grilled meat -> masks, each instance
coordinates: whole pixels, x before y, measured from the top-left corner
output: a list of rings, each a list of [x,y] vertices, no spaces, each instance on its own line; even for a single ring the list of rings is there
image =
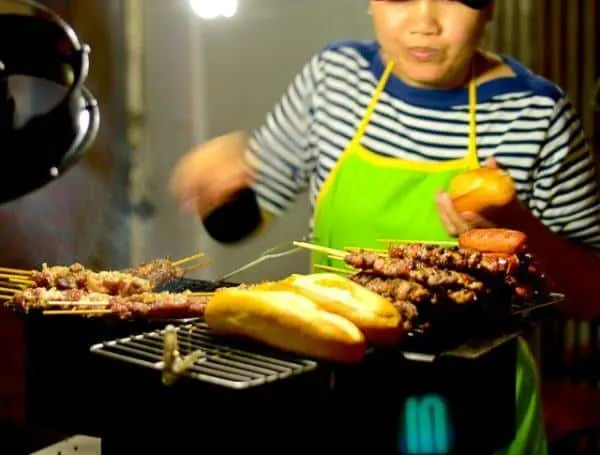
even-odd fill
[[[117,316],[121,319],[140,318],[190,318],[203,316],[206,305],[210,297],[202,296],[194,296],[187,293],[172,293],[166,292],[154,293],[150,292],[126,297],[114,297],[110,298],[108,308]]]
[[[148,280],[126,273],[115,271],[107,271],[95,272],[87,269],[78,262],[69,266],[50,266],[43,264],[41,271],[33,271],[32,278],[36,287],[55,288],[60,290],[71,289],[83,289],[92,292],[97,292],[112,295],[119,295],[123,296],[152,291],[153,287],[153,283]]]
[[[426,265],[466,272],[471,272],[479,271],[494,275],[506,275],[515,273],[521,265],[521,261],[517,255],[505,255],[501,254],[485,253],[457,248],[446,248],[433,245],[416,244],[392,245],[388,248],[389,256],[393,258],[398,258],[412,260],[421,262]]]
[[[146,279],[152,283],[154,287],[171,281],[175,279],[184,277],[185,272],[182,268],[176,267],[169,258],[158,258],[160,259],[155,259],[148,263],[142,264],[138,266],[126,269],[124,272],[140,278]]]
[[[115,296],[94,292],[88,292],[84,289],[28,288],[15,294],[5,305],[25,313],[33,310],[49,308],[52,301],[52,309],[84,309],[91,312],[95,310],[104,310],[121,319],[128,319],[141,317],[148,318],[166,318],[199,317],[204,314],[204,310],[209,298],[208,296],[195,296],[190,293],[148,292],[127,296]],[[64,305],[59,304],[64,301]]]
[[[386,278],[364,272],[360,272],[350,277],[351,280],[384,297],[394,301],[408,301],[414,303],[419,303],[432,298],[432,292],[416,282],[399,278]]]
[[[184,275],[184,270],[174,266],[169,259],[156,259],[151,262],[123,271],[103,271],[97,272],[87,269],[79,263],[75,263],[68,266],[49,266],[43,263],[41,271],[33,271],[32,278],[36,287],[55,288],[60,290],[69,289],[85,289],[91,292],[99,292],[111,295],[127,296],[151,291],[159,285]]]
[[[475,291],[483,291],[485,287],[483,283],[464,273],[451,270],[440,269],[423,265],[415,260],[386,257],[372,252],[358,251],[349,253],[344,257],[344,261],[348,264],[356,268],[369,271],[375,274],[387,277],[395,277],[413,280],[427,287],[432,288],[444,287],[445,288],[457,287],[466,288]]]
[[[5,302],[5,306],[11,307],[26,313],[31,310],[44,308],[48,307],[49,302],[64,302],[67,304],[83,300],[87,302],[98,302],[102,308],[108,297],[107,295],[102,293],[88,292],[83,289],[62,289],[52,288],[36,287],[34,288],[29,288],[16,292],[11,299]],[[94,306],[86,306],[86,308],[94,308]]]

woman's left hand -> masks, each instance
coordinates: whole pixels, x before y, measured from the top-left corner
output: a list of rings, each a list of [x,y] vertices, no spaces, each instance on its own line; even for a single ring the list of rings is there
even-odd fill
[[[486,228],[493,227],[494,223],[479,214],[472,212],[466,212],[460,213],[456,211],[449,195],[445,192],[440,192],[437,196],[437,203],[440,217],[448,233],[453,236],[458,236],[468,230],[476,228]]]

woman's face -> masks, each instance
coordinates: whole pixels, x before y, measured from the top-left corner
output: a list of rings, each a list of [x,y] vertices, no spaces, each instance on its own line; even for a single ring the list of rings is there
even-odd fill
[[[483,10],[472,9],[455,0],[371,0],[370,5],[377,37],[386,60],[394,62],[394,72],[407,83],[418,87],[441,88],[449,88],[463,85],[469,74],[472,56],[478,46],[490,13],[491,6]]]

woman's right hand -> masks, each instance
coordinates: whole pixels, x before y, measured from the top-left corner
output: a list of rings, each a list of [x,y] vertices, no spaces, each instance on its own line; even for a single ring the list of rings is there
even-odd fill
[[[222,205],[238,191],[248,186],[252,180],[252,173],[244,160],[244,154],[248,145],[248,136],[243,132],[234,132],[213,139],[191,150],[177,162],[171,175],[169,187],[171,192],[179,202],[181,208],[184,212],[197,213],[202,219]]]

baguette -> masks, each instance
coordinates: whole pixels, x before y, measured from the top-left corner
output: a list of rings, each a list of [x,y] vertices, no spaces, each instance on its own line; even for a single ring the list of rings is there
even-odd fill
[[[302,355],[344,363],[356,363],[362,360],[365,354],[366,342],[364,334],[352,323],[343,317],[324,311],[315,303],[308,298],[292,292],[272,290],[227,288],[220,290],[214,294],[207,304],[204,317],[208,326],[214,333],[252,339],[270,346]]]
[[[459,236],[459,247],[474,250],[485,253],[499,253],[508,255],[522,252],[527,249],[527,236],[523,233],[515,230],[496,228],[487,228],[483,229],[473,229],[465,232]]]
[[[271,284],[271,288],[289,289],[312,300],[323,310],[344,317],[353,323],[364,333],[367,340],[374,345],[390,345],[398,342],[403,332],[403,327],[400,313],[391,302],[378,294],[345,277],[332,273],[318,273],[307,275],[293,275],[279,282]]]

